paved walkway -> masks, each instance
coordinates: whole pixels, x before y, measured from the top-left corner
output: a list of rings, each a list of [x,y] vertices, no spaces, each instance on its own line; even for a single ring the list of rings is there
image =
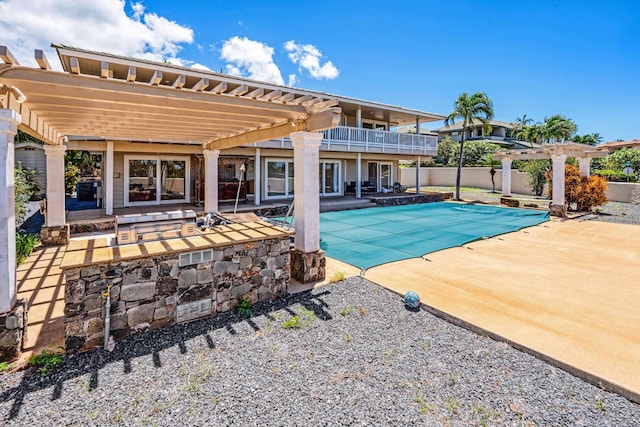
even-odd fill
[[[367,270],[365,277],[401,294],[413,289],[420,294],[422,302],[440,312],[534,352],[593,382],[600,380],[607,389],[613,389],[640,403],[640,279],[638,275],[640,263],[640,226],[573,220],[565,221],[555,220],[544,224],[494,238],[430,254],[424,257],[384,265]]]
[[[57,349],[64,345],[64,281],[62,272],[59,266],[65,251],[65,247],[60,246],[56,247],[38,247],[25,262],[17,268],[17,299],[26,299],[28,303],[28,319],[27,334],[24,344],[24,351],[20,360],[27,360],[31,354],[40,352],[45,348]]]

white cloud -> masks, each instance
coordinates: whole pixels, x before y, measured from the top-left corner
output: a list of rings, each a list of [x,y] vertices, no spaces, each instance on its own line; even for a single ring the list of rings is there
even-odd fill
[[[295,64],[299,66],[300,70],[304,69],[308,71],[311,77],[318,79],[334,79],[339,76],[339,71],[330,60],[321,65],[322,54],[314,45],[308,44],[296,44],[294,40],[285,42],[284,47],[288,54],[289,59]]]
[[[283,85],[284,81],[279,69],[273,60],[274,49],[266,44],[243,37],[234,36],[224,42],[221,51],[221,58],[229,63],[226,66],[227,72],[232,75],[248,77],[257,80]]]
[[[44,49],[54,67],[58,68],[55,52],[49,47],[51,43],[62,44],[98,51],[159,61],[168,61],[173,64],[187,65],[193,62],[178,58],[183,43],[193,43],[193,31],[187,27],[153,13],[147,12],[140,2],[130,4],[134,13],[129,17],[125,11],[125,0],[76,1],[60,0],[5,0],[0,2],[0,34],[2,34],[2,43],[8,46],[22,64],[35,66],[33,55],[33,49]]]
[[[289,74],[288,77],[288,86],[294,86],[298,81],[296,74]]]
[[[202,64],[198,63],[195,63],[189,66],[192,68],[198,70],[210,71],[212,70],[208,67]]]

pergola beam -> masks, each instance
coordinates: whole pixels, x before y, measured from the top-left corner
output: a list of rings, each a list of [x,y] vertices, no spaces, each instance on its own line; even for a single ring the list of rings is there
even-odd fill
[[[8,48],[8,47],[0,45],[0,59],[2,59],[5,64],[12,65],[20,65],[19,63],[13,54]]]
[[[47,58],[43,50],[37,49],[35,49],[34,53],[35,59],[40,68],[46,70],[50,70],[51,68]]]
[[[310,132],[319,131],[336,127],[339,123],[341,114],[341,108],[332,108],[322,112],[313,114],[307,118],[274,126],[270,128],[260,129],[250,131],[234,136],[213,140],[205,144],[205,149],[217,149],[219,150],[232,147],[251,144],[257,142],[288,137],[292,132],[299,131],[306,131]]]

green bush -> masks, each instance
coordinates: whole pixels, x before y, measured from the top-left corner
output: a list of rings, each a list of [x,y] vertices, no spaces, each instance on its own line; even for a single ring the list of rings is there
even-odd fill
[[[622,171],[610,170],[597,170],[594,174],[602,177],[611,182],[627,182],[627,180],[631,182],[637,182],[637,178],[636,174],[632,174],[627,177]]]
[[[40,239],[39,235],[35,234],[29,234],[18,231],[16,234],[16,264],[19,265],[23,263],[29,256],[33,252],[34,248],[40,244]]]
[[[640,171],[640,150],[629,148],[623,148],[612,153],[601,159],[594,159],[594,169],[622,171],[627,163],[631,164],[632,169],[638,174]]]
[[[549,167],[549,160],[529,160],[527,161],[523,161],[521,165],[521,170],[527,173],[528,177],[528,183],[531,188],[534,195],[539,196],[543,195],[544,188],[546,181],[546,173]]]
[[[79,182],[81,176],[79,168],[75,165],[71,164],[67,164],[65,170],[65,191],[67,194],[71,194],[75,191],[77,183]]]

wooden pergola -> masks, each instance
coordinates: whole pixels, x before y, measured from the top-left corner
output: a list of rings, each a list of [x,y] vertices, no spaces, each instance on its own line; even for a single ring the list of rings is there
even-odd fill
[[[511,196],[511,165],[514,160],[552,159],[552,201],[550,207],[551,215],[565,217],[567,210],[565,199],[565,160],[570,157],[578,160],[580,171],[585,177],[590,175],[590,159],[595,158],[601,158],[609,154],[607,150],[587,145],[570,142],[548,144],[538,148],[512,150],[496,153],[493,157],[502,161],[502,195],[506,197]]]
[[[44,141],[47,164],[47,211],[45,228],[57,233],[68,233],[65,217],[64,156],[68,140],[106,140],[104,193],[107,214],[112,215],[114,143],[156,144],[164,149],[172,144],[200,147],[205,160],[205,210],[214,211],[218,209],[217,179],[218,157],[221,149],[286,137],[292,139],[296,174],[295,179],[296,250],[306,254],[319,252],[318,156],[322,130],[336,127],[341,117],[337,99],[325,94],[310,95],[296,89],[205,71],[55,45],[64,71],[54,71],[41,49],[34,52],[39,68],[23,67],[6,46],[0,47],[0,276],[0,314],[10,312],[16,304],[14,188],[14,138],[18,129]]]

